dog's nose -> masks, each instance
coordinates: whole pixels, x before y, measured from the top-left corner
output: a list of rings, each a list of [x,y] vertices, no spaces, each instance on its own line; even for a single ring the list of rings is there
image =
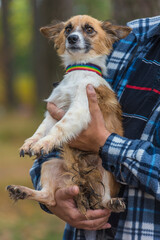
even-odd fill
[[[77,43],[79,39],[79,36],[74,34],[73,34],[69,36],[68,39],[69,44],[73,44],[72,45]]]

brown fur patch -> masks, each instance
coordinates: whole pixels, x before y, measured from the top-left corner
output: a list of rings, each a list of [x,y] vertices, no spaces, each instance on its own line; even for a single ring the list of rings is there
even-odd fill
[[[102,176],[99,170],[100,164],[100,159],[98,155],[90,153],[83,152],[78,150],[72,149],[66,145],[63,147],[62,158],[65,159],[65,164],[67,169],[67,173],[68,175],[68,172],[71,177],[69,181],[67,181],[67,186],[77,185],[79,188],[80,192],[75,198],[77,206],[81,213],[85,214],[87,209],[97,209],[101,208],[102,197],[101,193],[103,192]]]
[[[118,134],[122,136],[123,134],[123,130],[122,126],[121,117],[122,114],[120,105],[117,100],[116,97],[115,93],[107,87],[103,85],[104,86],[101,86],[96,89],[95,90],[97,94],[98,103],[103,115],[105,121],[106,127],[110,132],[113,132]]]
[[[65,44],[64,46],[65,39],[64,32],[63,32],[65,24],[62,22],[58,23],[55,24],[53,23],[47,26],[40,28],[40,32],[46,37],[50,40],[54,41],[54,45],[57,50],[59,55],[63,54],[63,53],[65,50]]]
[[[112,40],[112,44],[116,41],[124,38],[130,33],[132,29],[130,27],[124,26],[112,25],[110,22],[104,21],[101,26],[102,26],[102,29],[106,32],[108,36],[110,36]]]

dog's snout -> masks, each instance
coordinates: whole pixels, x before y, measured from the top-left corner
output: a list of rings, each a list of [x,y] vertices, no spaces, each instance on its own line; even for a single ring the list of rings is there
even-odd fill
[[[72,45],[77,43],[79,39],[79,36],[75,34],[73,34],[69,36],[68,39],[69,44],[73,44]]]

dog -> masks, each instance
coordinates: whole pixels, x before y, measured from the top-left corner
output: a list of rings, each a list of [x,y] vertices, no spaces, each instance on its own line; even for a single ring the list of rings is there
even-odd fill
[[[41,28],[40,30],[43,35],[53,42],[58,54],[61,58],[66,71],[63,79],[57,87],[53,89],[52,93],[46,101],[54,103],[58,107],[64,110],[65,114],[60,121],[54,120],[47,111],[45,118],[32,137],[26,140],[20,151],[21,157],[26,154],[39,156],[47,154],[55,148],[61,147],[62,151],[61,159],[54,158],[42,164],[41,181],[42,189],[39,191],[22,186],[11,185],[7,187],[11,198],[15,200],[22,199],[28,199],[37,201],[48,206],[56,206],[55,195],[55,191],[60,188],[70,186],[75,184],[79,186],[79,193],[75,200],[78,208],[84,215],[88,209],[107,208],[114,212],[120,212],[125,210],[125,204],[123,199],[117,198],[120,186],[115,180],[113,175],[102,167],[101,160],[98,154],[85,152],[70,148],[68,142],[78,136],[82,130],[86,129],[91,120],[86,89],[87,84],[92,84],[96,92],[99,106],[102,112],[107,129],[122,136],[123,132],[121,117],[121,109],[115,94],[108,83],[104,80],[103,75],[107,73],[106,62],[106,56],[110,54],[114,42],[126,37],[131,31],[130,27],[113,25],[109,22],[105,21],[100,21],[87,15],[79,15],[71,18],[67,21],[49,25]]]

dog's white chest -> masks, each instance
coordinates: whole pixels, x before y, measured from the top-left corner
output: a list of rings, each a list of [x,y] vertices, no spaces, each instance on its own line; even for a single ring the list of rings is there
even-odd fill
[[[61,108],[66,111],[67,111],[70,106],[75,100],[75,99],[79,98],[79,101],[83,101],[85,105],[85,101],[87,101],[86,94],[86,87],[88,84],[92,84],[96,89],[99,85],[105,85],[110,88],[109,84],[101,77],[96,74],[92,72],[86,71],[74,71],[76,72],[69,73],[65,75],[63,80],[61,82],[52,92],[50,96],[47,100],[49,102],[53,102],[57,107]]]

